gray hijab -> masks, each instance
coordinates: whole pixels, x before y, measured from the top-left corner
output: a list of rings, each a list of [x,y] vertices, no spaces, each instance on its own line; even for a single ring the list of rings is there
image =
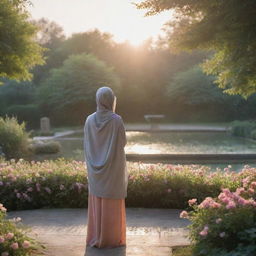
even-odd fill
[[[96,95],[97,111],[87,117],[84,128],[84,147],[85,157],[88,173],[89,193],[101,197],[117,199],[125,198],[127,195],[127,191],[128,177],[126,163],[126,158],[124,148],[126,144],[126,136],[122,117],[113,112],[113,105],[115,97],[114,93],[110,87],[102,87],[97,90]]]

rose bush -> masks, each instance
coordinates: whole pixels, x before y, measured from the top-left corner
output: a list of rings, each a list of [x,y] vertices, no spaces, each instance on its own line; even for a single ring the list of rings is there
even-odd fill
[[[217,198],[207,197],[198,205],[196,199],[192,199],[188,202],[193,210],[189,212],[183,211],[180,216],[182,218],[187,218],[191,220],[192,224],[189,226],[190,232],[189,236],[192,242],[193,251],[192,255],[213,256],[217,255],[222,256],[256,256],[256,183],[254,174],[246,177],[241,180],[242,186],[232,192],[227,188],[223,188]]]
[[[35,255],[34,253],[40,249],[41,245],[33,239],[27,236],[27,231],[21,223],[20,224],[21,219],[19,218],[10,219],[6,219],[6,214],[7,210],[4,205],[0,203],[0,256],[24,256]]]
[[[248,176],[252,179],[256,180],[256,174],[255,169],[247,166],[239,173],[232,171],[231,167],[213,172],[208,168],[203,166],[191,165],[184,166],[180,165],[152,164],[132,163],[128,162],[129,181],[128,188],[128,196],[126,199],[126,206],[131,207],[143,207],[176,208],[180,209],[188,207],[187,201],[192,197],[197,199],[198,203],[202,202],[206,196],[211,197],[216,197],[220,192],[222,188],[229,188],[232,192],[241,185],[244,178]],[[43,207],[87,207],[88,190],[87,173],[84,162],[72,161],[62,159],[39,162],[29,162],[21,159],[18,161],[12,160],[8,161],[0,160],[0,197],[3,204],[10,210],[42,208]]]

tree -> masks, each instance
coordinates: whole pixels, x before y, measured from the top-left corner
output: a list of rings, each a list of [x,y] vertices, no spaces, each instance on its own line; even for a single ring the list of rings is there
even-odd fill
[[[177,110],[178,116],[182,116],[183,119],[186,115],[193,119],[197,116],[199,119],[203,117],[205,120],[205,117],[210,116],[210,119],[219,118],[221,117],[225,120],[233,115],[237,107],[241,100],[241,97],[237,96],[231,96],[223,93],[221,89],[213,85],[214,77],[212,76],[208,76],[204,74],[198,65],[197,65],[187,70],[179,73],[170,81],[170,82],[167,88],[167,94],[172,108],[174,107],[176,111],[173,111],[173,115]]]
[[[80,123],[84,121],[85,114],[89,114],[96,109],[95,100],[95,95],[98,88],[105,85],[110,86],[117,93],[119,86],[119,79],[112,69],[108,67],[105,63],[96,58],[95,56],[87,54],[82,54],[78,55],[72,55],[64,62],[62,67],[52,70],[49,78],[45,80],[39,89],[39,99],[41,103],[41,106],[45,113],[55,119],[55,123],[59,121],[71,124],[71,123],[76,124]]]
[[[247,0],[243,1],[237,0],[215,0],[211,1],[199,0],[195,1],[187,0],[146,0],[141,3],[137,4],[137,8],[147,9],[147,15],[154,15],[165,10],[175,10],[175,15],[169,25],[171,28],[170,43],[174,49],[185,49],[189,50],[198,49],[210,50],[214,52],[212,57],[204,63],[203,67],[205,72],[213,75],[217,75],[216,81],[220,87],[225,89],[225,92],[232,94],[240,94],[246,97],[256,92],[256,21],[255,17],[256,13],[256,1],[252,0]]]
[[[62,27],[56,23],[44,18],[40,18],[42,19],[31,21],[38,29],[36,37],[36,41],[43,47],[47,50],[44,51],[45,65],[35,67],[32,72],[33,74],[33,83],[38,86],[39,86],[42,81],[48,76],[50,69],[58,67],[62,65],[63,59],[61,55],[59,54],[57,49],[60,47],[65,40],[65,36]]]
[[[31,78],[30,69],[37,64],[43,64],[42,54],[43,48],[38,45],[35,41],[35,36],[37,28],[29,22],[29,15],[26,9],[26,0],[1,0],[0,3],[0,76],[3,77],[20,80],[26,80]]]

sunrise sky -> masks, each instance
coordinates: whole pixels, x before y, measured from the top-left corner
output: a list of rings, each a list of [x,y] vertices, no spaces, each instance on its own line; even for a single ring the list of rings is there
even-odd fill
[[[149,17],[144,17],[145,10],[138,10],[131,2],[141,2],[138,0],[59,0],[32,0],[33,6],[29,7],[29,10],[33,18],[38,19],[42,17],[45,17],[52,21],[56,22],[63,27],[65,33],[68,37],[73,33],[87,31],[96,28],[104,32],[109,32],[114,35],[114,39],[119,42],[129,40],[132,44],[137,45],[141,43],[145,40],[150,37],[156,38],[159,33],[160,35],[162,25],[166,23],[171,17],[171,12],[165,12],[155,16]]]

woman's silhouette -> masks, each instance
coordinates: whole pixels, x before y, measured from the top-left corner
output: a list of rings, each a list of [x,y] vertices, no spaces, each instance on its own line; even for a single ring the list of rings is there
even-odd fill
[[[116,97],[110,87],[102,87],[97,90],[96,97],[97,111],[87,117],[84,128],[84,143],[85,157],[88,174],[88,185],[89,189],[88,200],[88,220],[86,245],[91,247],[106,248],[112,248],[126,245],[126,222],[125,199],[127,195],[127,185],[128,177],[126,165],[126,160],[124,148],[126,144],[126,137],[124,125],[121,117],[115,113]]]

